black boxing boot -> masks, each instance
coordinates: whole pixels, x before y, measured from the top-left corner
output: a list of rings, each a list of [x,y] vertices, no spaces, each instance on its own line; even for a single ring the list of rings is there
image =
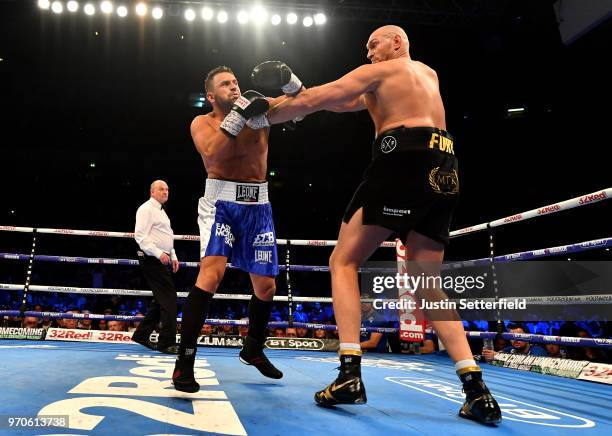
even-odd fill
[[[459,416],[486,424],[496,424],[500,423],[502,419],[500,407],[482,380],[482,374],[479,367],[464,368],[468,371],[462,372],[458,371],[458,375],[463,383],[463,390],[466,395],[465,401],[459,412]]]
[[[317,404],[328,407],[338,404],[365,404],[367,400],[365,388],[361,376],[360,366],[361,360],[361,351],[353,350],[342,350],[340,357],[341,364],[340,369],[340,373],[336,380],[324,389],[315,393],[314,399]]]
[[[196,381],[194,375],[195,353],[195,349],[183,349],[182,346],[179,352],[179,356],[176,361],[172,379],[172,383],[175,389],[183,392],[194,393],[199,391],[200,386]]]
[[[193,367],[194,368],[197,345],[197,339],[205,320],[208,310],[209,304],[213,294],[195,286],[193,286],[183,306],[183,310],[181,340],[178,352],[178,356],[172,378],[174,387],[177,390],[185,392],[193,393],[198,391],[200,386],[195,380]]]
[[[268,359],[263,352],[263,346],[264,342],[256,339],[250,336],[245,336],[243,347],[239,354],[240,361],[245,364],[255,366],[264,376],[275,379],[279,379],[283,377],[283,373],[275,367]]]

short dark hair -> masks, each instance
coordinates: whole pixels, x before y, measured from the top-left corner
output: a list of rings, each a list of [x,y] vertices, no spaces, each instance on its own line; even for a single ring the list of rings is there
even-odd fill
[[[215,67],[215,68],[209,71],[206,77],[205,82],[205,88],[206,92],[210,91],[212,87],[212,82],[214,78],[217,74],[225,72],[230,73],[233,75],[235,75],[231,68],[222,65],[222,66]]]
[[[508,331],[514,329],[522,329],[524,333],[529,333],[530,331],[523,323],[517,322],[512,322],[507,325]]]

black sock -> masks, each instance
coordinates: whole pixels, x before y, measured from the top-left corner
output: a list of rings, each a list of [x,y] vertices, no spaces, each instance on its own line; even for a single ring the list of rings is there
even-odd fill
[[[262,344],[265,342],[266,336],[266,331],[272,307],[272,301],[263,301],[253,294],[248,307],[249,326],[248,335],[249,336],[255,339]]]
[[[179,350],[179,359],[190,359],[195,358],[196,349],[197,347],[196,342],[208,313],[209,304],[213,294],[203,290],[194,285],[189,293],[187,298],[183,306],[181,333],[181,340]]]

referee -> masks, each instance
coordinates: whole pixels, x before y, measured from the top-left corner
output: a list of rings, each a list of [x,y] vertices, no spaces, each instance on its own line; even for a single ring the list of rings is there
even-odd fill
[[[176,273],[179,267],[179,263],[173,245],[173,233],[168,216],[164,210],[164,205],[168,199],[169,191],[168,185],[162,180],[156,180],[150,186],[150,199],[141,205],[137,210],[134,237],[140,248],[138,252],[139,263],[145,278],[153,292],[154,298],[150,305],[146,315],[138,327],[133,333],[132,340],[152,349],[168,354],[177,354],[176,339],[177,293],[170,272]],[[159,333],[157,345],[152,344],[149,340],[150,335],[154,329]]]

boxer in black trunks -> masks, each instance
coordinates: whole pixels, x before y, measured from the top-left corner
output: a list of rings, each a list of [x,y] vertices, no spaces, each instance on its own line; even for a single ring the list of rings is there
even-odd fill
[[[458,164],[454,152],[452,137],[445,131],[431,127],[416,127],[412,128],[400,127],[380,133],[372,145],[372,161],[364,173],[363,180],[356,191],[344,214],[343,221],[349,223],[354,214],[362,208],[362,225],[378,225],[392,230],[404,239],[411,230],[446,245],[449,241],[449,226],[459,193]]]
[[[436,72],[426,65],[410,58],[408,39],[404,30],[396,26],[384,26],[371,33],[366,46],[371,65],[360,66],[334,82],[306,89],[272,107],[267,116],[270,124],[277,124],[321,110],[344,112],[367,109],[375,125],[376,135],[371,163],[344,216],[336,246],[330,260],[334,311],[340,336],[340,375],[333,383],[315,394],[315,402],[325,406],[340,404],[364,404],[367,400],[360,369],[361,351],[359,346],[360,310],[358,267],[396,230],[406,245],[408,273],[438,275],[449,236],[449,226],[459,191],[457,164],[452,137],[446,131],[445,113]],[[454,316],[429,320],[455,363],[455,368],[466,392],[466,400],[459,412],[460,416],[488,424],[501,422],[501,410],[482,380],[481,370],[475,362],[458,315],[453,310]],[[255,68],[252,78],[256,85],[286,87],[295,79],[287,65],[275,61],[263,63]],[[436,288],[420,288],[416,292],[432,299],[442,291]]]

